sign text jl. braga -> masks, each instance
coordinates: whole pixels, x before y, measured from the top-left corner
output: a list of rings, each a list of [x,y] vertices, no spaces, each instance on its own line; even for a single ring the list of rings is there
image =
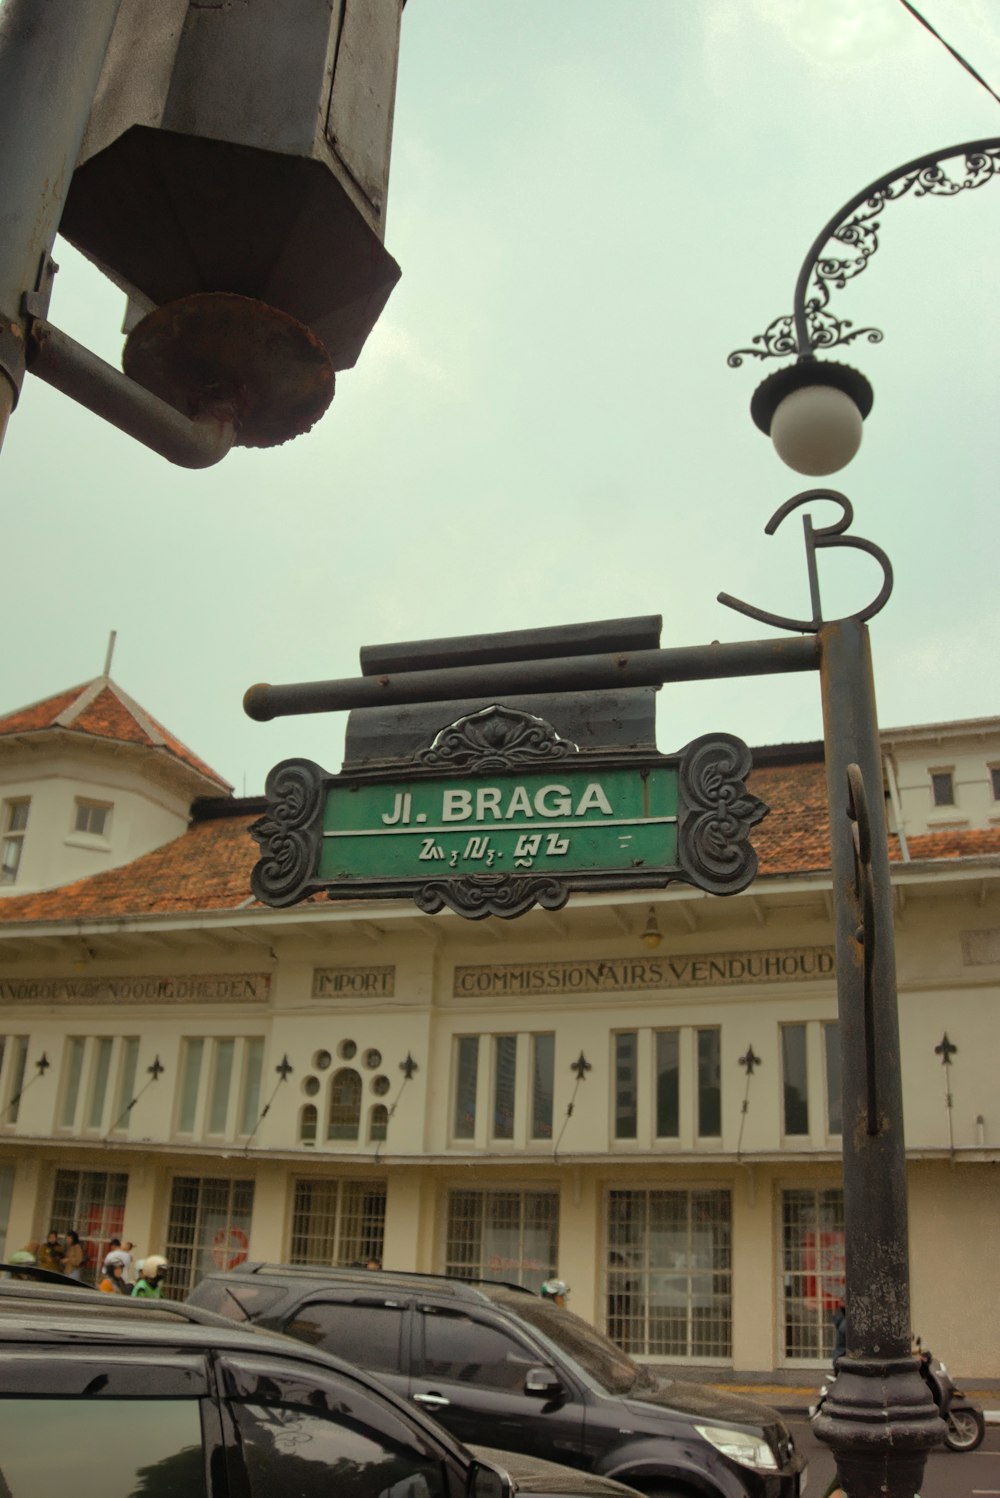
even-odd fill
[[[488,966],[456,966],[453,991],[454,997],[487,997],[567,993],[630,992],[650,990],[782,982],[829,977],[834,973],[834,952],[832,946],[640,959],[618,958]]]

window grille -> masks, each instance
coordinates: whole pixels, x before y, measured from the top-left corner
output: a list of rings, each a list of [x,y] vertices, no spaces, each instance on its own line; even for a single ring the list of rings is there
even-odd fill
[[[449,1192],[445,1264],[445,1274],[455,1277],[507,1280],[538,1291],[543,1281],[558,1270],[559,1197],[555,1191],[507,1190],[457,1190]]]
[[[334,1073],[330,1085],[330,1097],[327,1130],[327,1140],[358,1140],[362,1098],[362,1085],[360,1075],[351,1069],[343,1068]]]
[[[123,1172],[98,1172],[57,1169],[53,1179],[52,1199],[48,1223],[44,1224],[45,1232],[51,1226],[61,1235],[71,1228],[77,1230],[84,1252],[83,1279],[92,1279],[102,1265],[112,1237],[124,1237],[123,1231],[128,1184],[128,1174]]]
[[[831,1317],[844,1296],[844,1217],[842,1189],[832,1188],[823,1190],[809,1189],[785,1190],[782,1197],[784,1298],[784,1353],[787,1359],[830,1360],[835,1340],[835,1331]]]
[[[296,1181],[292,1224],[290,1262],[309,1265],[342,1265],[383,1259],[386,1190],[385,1182],[366,1180],[343,1180],[324,1178]]]
[[[732,1354],[731,1311],[731,1204],[728,1190],[611,1190],[607,1200],[607,1334],[629,1353],[661,1358],[728,1359]]]
[[[175,1178],[172,1184],[167,1240],[164,1251],[170,1265],[167,1275],[167,1293],[174,1298],[184,1298],[199,1280],[216,1268],[231,1268],[247,1257],[254,1195],[253,1180],[185,1176]]]

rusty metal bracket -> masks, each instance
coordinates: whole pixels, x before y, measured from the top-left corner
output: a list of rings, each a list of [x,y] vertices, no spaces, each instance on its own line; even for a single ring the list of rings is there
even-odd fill
[[[864,976],[864,1037],[866,1066],[867,1130],[870,1136],[879,1133],[879,1118],[876,1061],[874,975],[877,931],[872,860],[871,831],[866,790],[862,771],[855,762],[847,767],[848,791],[847,814],[851,821],[854,850],[854,892],[861,916],[855,938],[863,950]]]

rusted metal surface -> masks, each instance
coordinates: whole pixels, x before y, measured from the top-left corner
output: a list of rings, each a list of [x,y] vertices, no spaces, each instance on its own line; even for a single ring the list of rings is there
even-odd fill
[[[324,344],[337,370],[353,366],[401,271],[383,245],[400,25],[401,0],[283,0],[279,3],[185,4],[183,0],[124,0],[63,217],[62,231],[147,310],[195,293],[225,291],[260,299],[308,325]]]
[[[927,1451],[941,1441],[944,1429],[910,1350],[907,1195],[892,909],[880,750],[867,629],[861,620],[852,617],[824,625],[819,634],[830,827],[843,1096],[843,1180],[845,1211],[845,1293],[848,1350],[814,1429],[832,1448],[845,1489],[854,1498],[913,1498],[921,1484]]]
[[[244,711],[258,722],[281,716],[408,703],[474,701],[503,696],[662,685],[666,682],[818,670],[820,654],[815,636],[630,652],[404,672],[399,674],[284,685],[258,684],[249,688],[244,697]]]
[[[286,314],[254,299],[223,293],[202,293],[159,307],[133,329],[124,348],[123,366],[127,375],[189,418],[214,414],[221,408],[236,419],[238,446],[270,447],[307,432],[327,409],[334,396],[334,372],[325,348],[313,331]]]
[[[52,325],[40,320],[33,322],[29,350],[29,367],[32,373],[179,466],[198,469],[219,463],[232,447],[236,433],[231,412],[219,405],[196,421],[181,414]]]
[[[43,284],[72,172],[121,0],[93,0],[85,6],[67,5],[60,0],[7,0],[0,8],[0,237],[0,382],[12,392],[2,400],[13,407],[25,372],[28,313],[24,302]],[[4,423],[0,416],[0,441]]]

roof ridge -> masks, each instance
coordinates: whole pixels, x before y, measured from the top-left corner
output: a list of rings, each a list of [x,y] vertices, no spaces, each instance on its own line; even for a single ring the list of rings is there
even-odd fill
[[[103,677],[98,677],[83,685],[78,695],[73,702],[52,720],[52,726],[70,727],[75,720],[99,695],[105,684],[109,682],[109,678]]]
[[[156,746],[167,747],[167,742],[162,728],[129,694],[109,677],[101,678]],[[188,753],[194,752],[188,749]],[[184,745],[185,750],[189,747]]]

